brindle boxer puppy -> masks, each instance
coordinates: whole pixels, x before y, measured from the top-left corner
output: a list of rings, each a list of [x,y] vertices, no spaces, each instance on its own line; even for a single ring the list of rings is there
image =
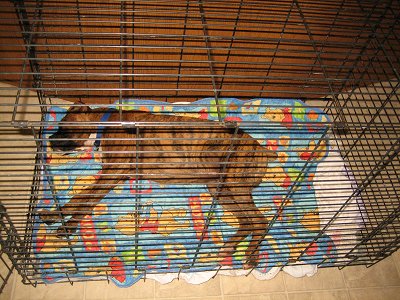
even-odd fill
[[[123,111],[123,119],[132,122],[149,122],[157,125],[140,127],[139,131],[118,126],[106,126],[102,128],[101,144],[102,150],[102,173],[97,182],[71,198],[61,209],[61,214],[65,216],[72,215],[64,227],[59,227],[58,234],[73,233],[84,216],[91,213],[95,205],[116,186],[129,178],[153,180],[162,184],[173,183],[192,184],[206,184],[209,190],[225,211],[237,218],[238,226],[237,232],[227,241],[220,251],[220,256],[232,255],[240,242],[251,234],[251,239],[246,255],[245,268],[250,268],[258,264],[258,245],[260,240],[264,238],[268,221],[254,203],[252,197],[252,189],[259,185],[267,170],[267,163],[276,159],[276,153],[268,151],[249,135],[243,131],[225,127],[216,123],[212,126],[201,126],[205,120],[180,116],[151,114],[139,111]],[[91,134],[100,130],[96,125],[108,114],[107,122],[120,122],[118,110],[92,109],[86,106],[76,106],[69,109],[64,117],[56,133],[50,137],[52,150],[68,152],[84,146]],[[40,218],[48,224],[59,220],[60,212],[41,210]],[[94,126],[72,126],[70,122],[93,122]],[[176,126],[162,126],[168,124],[181,123]]]

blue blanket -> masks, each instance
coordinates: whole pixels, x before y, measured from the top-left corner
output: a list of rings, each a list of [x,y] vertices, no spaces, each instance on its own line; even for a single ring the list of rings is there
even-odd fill
[[[195,272],[207,270],[215,270],[221,267],[241,269],[245,251],[249,242],[249,238],[242,242],[233,256],[221,259],[217,254],[221,246],[235,231],[235,217],[227,214],[217,205],[213,213],[209,215],[212,199],[206,187],[201,185],[173,185],[161,186],[157,182],[131,179],[111,191],[80,224],[77,233],[68,240],[55,238],[54,232],[60,224],[44,225],[37,216],[34,231],[34,252],[42,270],[43,280],[48,283],[55,282],[67,277],[71,279],[98,276],[108,276],[119,286],[128,287],[148,273]],[[334,263],[336,250],[332,239],[326,235],[313,242],[320,229],[317,203],[313,187],[313,179],[318,163],[324,160],[329,151],[329,142],[326,136],[329,119],[321,110],[309,107],[300,100],[260,99],[245,101],[234,99],[220,99],[220,116],[226,121],[237,122],[242,129],[258,140],[261,145],[278,153],[277,160],[269,164],[269,172],[258,187],[253,190],[253,198],[256,204],[269,220],[276,220],[260,246],[260,260],[256,270],[264,273],[275,267],[298,261],[309,264]],[[51,153],[46,142],[44,148],[48,174],[43,173],[44,192],[36,209],[56,209],[51,186],[61,206],[95,180],[101,171],[100,155],[96,149],[66,157]],[[188,105],[173,105],[169,103],[146,100],[127,100],[123,102],[125,110],[142,110],[155,113],[178,114],[203,119],[218,120],[216,101],[212,99],[204,99]],[[65,108],[52,106],[46,116],[46,121],[60,121],[66,112]],[[56,131],[57,127],[49,126],[43,132],[44,139]],[[139,201],[139,219],[135,214],[135,201]],[[210,223],[206,232],[202,233],[205,223]],[[282,203],[290,190],[290,199]]]

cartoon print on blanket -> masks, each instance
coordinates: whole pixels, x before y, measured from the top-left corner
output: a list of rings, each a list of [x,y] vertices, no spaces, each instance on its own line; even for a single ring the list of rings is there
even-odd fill
[[[82,220],[76,234],[70,236],[69,240],[56,238],[54,232],[60,224],[46,225],[37,217],[33,235],[34,239],[34,251],[42,269],[44,281],[50,283],[67,278],[79,278],[85,276],[108,276],[119,286],[130,286],[146,274],[153,273],[195,272],[223,268],[242,269],[242,261],[250,239],[243,241],[237,248],[235,254],[222,260],[217,254],[219,249],[235,230],[236,219],[217,205],[211,214],[212,198],[205,185],[173,185],[161,186],[156,182],[145,180],[137,182],[131,178],[110,192],[95,208],[92,214]],[[325,235],[314,241],[320,227],[317,204],[313,187],[313,179],[318,163],[325,158],[329,150],[329,142],[324,136],[329,119],[322,111],[308,107],[301,100],[259,99],[244,101],[233,99],[221,99],[220,113],[224,120],[237,122],[242,129],[258,140],[261,145],[278,153],[278,159],[269,165],[269,171],[259,186],[253,190],[253,197],[256,204],[269,220],[276,219],[260,247],[260,261],[255,270],[265,274],[274,267],[299,260],[308,264],[329,263],[335,260],[335,245],[329,236]],[[50,177],[43,175],[45,191],[36,209],[55,209],[51,186],[61,206],[95,180],[101,171],[101,159],[97,148],[68,156],[52,153],[45,143],[45,160]],[[159,113],[176,114],[218,121],[218,116],[215,99],[202,99],[189,106],[146,100],[124,100],[124,109],[144,110]],[[52,106],[46,117],[48,121],[59,121],[66,112],[65,108]],[[56,127],[44,128],[43,136],[47,137],[56,131]],[[262,122],[263,127],[251,125]],[[207,223],[208,229],[203,231]]]

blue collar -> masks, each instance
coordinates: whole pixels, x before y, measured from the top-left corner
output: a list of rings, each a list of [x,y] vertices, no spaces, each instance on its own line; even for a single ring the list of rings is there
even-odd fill
[[[96,135],[96,138],[94,144],[94,150],[98,150],[100,146],[102,134],[103,134],[105,127],[104,125],[100,125],[98,128]],[[114,109],[108,109],[103,115],[100,120],[101,122],[102,123],[107,122],[111,114],[111,113],[115,111]]]

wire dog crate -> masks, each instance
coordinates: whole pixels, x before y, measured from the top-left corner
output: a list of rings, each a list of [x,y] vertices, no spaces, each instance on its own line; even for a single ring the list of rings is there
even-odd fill
[[[281,269],[294,273],[298,265],[317,267],[371,266],[399,249],[400,220],[399,189],[400,118],[399,114],[400,6],[399,1],[329,1],[315,2],[303,0],[265,2],[257,0],[163,1],[14,0],[1,2],[1,134],[0,139],[1,251],[6,253],[25,283],[33,285],[57,281],[112,280],[123,287],[143,278],[180,277],[201,272],[214,276],[222,272],[252,273],[259,278],[270,278]],[[55,142],[86,142],[84,150],[56,152]],[[85,207],[79,216],[73,211],[96,198],[96,202]],[[45,221],[45,211],[52,212],[55,223]],[[229,240],[235,233],[238,240],[232,251]],[[53,135],[64,127],[69,135]],[[245,260],[253,259],[253,265],[245,267]],[[75,208],[67,205],[77,199]],[[257,167],[262,156],[263,167]],[[208,178],[206,185],[199,177]]]

